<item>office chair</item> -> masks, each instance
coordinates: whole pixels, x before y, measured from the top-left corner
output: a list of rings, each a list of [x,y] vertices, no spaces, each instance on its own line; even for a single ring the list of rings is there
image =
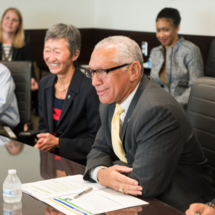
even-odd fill
[[[196,135],[200,143],[207,158],[213,174],[215,180],[215,78],[203,77],[196,80],[193,85],[191,91],[188,104],[187,113],[189,119],[194,129]]]
[[[205,76],[214,77],[215,77],[215,39],[214,39],[211,44],[208,57],[206,64],[205,71]]]
[[[31,137],[35,136],[38,132],[32,130],[31,115],[31,62],[29,61],[14,61],[10,62],[4,61],[0,61],[0,63],[4,64],[10,71],[14,81],[16,87],[15,90],[19,111],[20,117],[20,124],[23,128],[24,123],[27,123],[28,127],[30,127],[29,131],[24,132],[20,129],[18,129],[18,133],[15,134],[18,135],[18,140],[26,142],[26,138],[19,138],[22,137]]]

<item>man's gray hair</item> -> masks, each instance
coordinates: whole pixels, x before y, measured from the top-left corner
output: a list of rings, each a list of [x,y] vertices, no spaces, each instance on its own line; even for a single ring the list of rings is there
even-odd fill
[[[76,27],[72,25],[68,25],[60,23],[52,26],[47,30],[45,38],[45,42],[49,39],[62,39],[62,38],[66,39],[68,43],[68,47],[70,51],[72,57],[76,50],[81,50],[81,36],[80,32]]]
[[[124,36],[111,36],[102,40],[95,46],[94,51],[105,48],[106,46],[111,45],[116,45],[117,49],[117,51],[116,55],[117,55],[116,59],[114,59],[114,62],[121,64],[132,63],[133,61],[137,61],[140,63],[141,67],[141,71],[143,72],[143,58],[141,50],[138,44],[133,40],[128,37]]]

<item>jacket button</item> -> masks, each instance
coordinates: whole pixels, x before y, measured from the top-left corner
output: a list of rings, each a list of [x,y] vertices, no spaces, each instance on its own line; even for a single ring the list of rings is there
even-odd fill
[[[60,131],[59,134],[62,134],[62,131]]]

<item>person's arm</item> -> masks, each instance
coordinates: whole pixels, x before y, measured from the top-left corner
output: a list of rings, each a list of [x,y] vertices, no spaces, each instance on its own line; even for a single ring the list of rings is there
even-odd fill
[[[187,55],[184,60],[188,71],[189,76],[187,89],[179,96],[175,96],[176,100],[186,108],[186,106],[188,103],[189,98],[190,94],[191,88],[196,79],[197,79],[204,76],[203,62],[202,58],[201,53],[198,47],[195,46]],[[184,87],[186,87],[185,85]]]
[[[99,170],[97,175],[100,184],[107,186],[115,190],[119,190],[119,188],[123,188],[125,193],[136,195],[142,195],[146,197],[151,197],[156,196],[164,192],[170,184],[178,164],[179,159],[183,150],[183,145],[180,141],[178,127],[176,120],[172,114],[166,109],[160,106],[156,107],[148,107],[141,116],[137,123],[133,125],[135,133],[134,134],[136,142],[132,143],[135,151],[136,151],[132,168],[117,165],[105,169]],[[108,160],[110,157],[110,152],[108,156],[107,150],[100,148],[98,145],[94,147],[97,151],[93,150],[90,152],[89,157],[92,164],[92,159],[95,165],[97,159],[106,155]],[[98,148],[103,152],[100,152],[98,157]],[[92,166],[87,165],[87,171]],[[101,161],[96,163],[101,165],[102,165]],[[127,176],[124,175],[120,173],[127,173]],[[89,180],[85,174],[84,178]]]
[[[15,88],[15,84],[14,83],[11,75],[9,70],[5,67],[5,69],[2,69],[4,70],[0,72],[0,89],[1,87],[0,94],[0,115],[4,113],[10,104],[12,100],[14,97],[12,96],[14,92]]]
[[[43,80],[41,80],[39,84],[39,115],[40,119],[39,117],[38,129],[40,133],[47,133],[48,131],[48,130],[45,123],[44,114],[43,105],[42,103],[44,95],[43,82]]]

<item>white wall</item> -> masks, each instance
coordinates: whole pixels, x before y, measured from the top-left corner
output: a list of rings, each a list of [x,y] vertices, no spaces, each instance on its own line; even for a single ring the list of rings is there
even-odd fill
[[[5,9],[12,6],[19,8],[23,15],[24,19],[24,29],[47,29],[53,24],[61,22],[74,25],[80,28],[94,28],[115,29],[137,31],[155,32],[155,19],[158,12],[165,7],[172,7],[176,8],[180,11],[182,18],[180,33],[185,34],[215,36],[215,0],[135,0],[6,0],[1,0],[0,14],[2,14]]]
[[[172,7],[176,8],[180,11],[182,19],[180,32],[179,33],[183,34],[198,35],[202,35],[215,36],[215,0],[149,0],[95,0],[95,25],[97,28],[114,29],[137,31],[155,32],[155,19],[159,11],[165,7]]]
[[[1,15],[5,10],[6,8],[11,7],[17,7],[21,12],[23,16],[24,22],[24,29],[47,29],[52,25],[61,22],[68,24],[72,24],[79,28],[90,28],[94,27],[94,0],[1,0],[0,13]]]

